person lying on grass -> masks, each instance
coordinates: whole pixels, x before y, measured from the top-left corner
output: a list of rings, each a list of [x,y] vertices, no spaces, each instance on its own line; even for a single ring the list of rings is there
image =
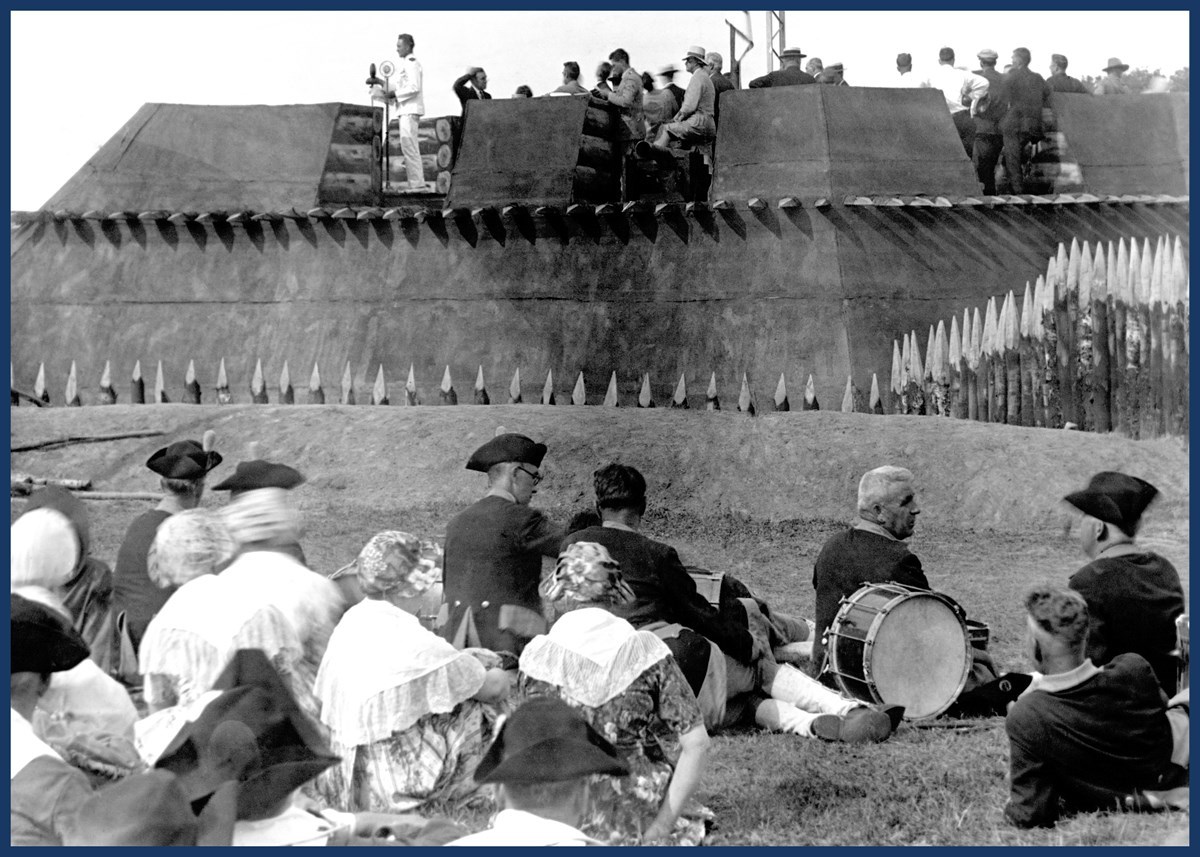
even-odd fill
[[[1010,752],[1010,796],[1004,816],[1017,827],[1054,826],[1062,813],[1187,804],[1188,691],[1168,701],[1149,663],[1138,653],[1120,654],[1100,669],[1087,657],[1089,608],[1079,593],[1043,585],[1030,591],[1025,598],[1030,655],[1038,668],[1030,685],[1005,718]]]
[[[898,705],[879,710],[836,693],[789,664],[776,662],[774,647],[804,639],[812,633],[805,623],[776,612],[730,575],[725,575],[719,606],[713,607],[701,596],[674,548],[638,533],[646,507],[646,479],[632,466],[610,463],[594,473],[596,507],[604,523],[571,533],[563,542],[563,551],[579,541],[601,543],[619,564],[633,597],[629,603],[612,605],[611,611],[637,628],[650,631],[665,641],[697,698],[707,729],[715,730],[750,721],[770,730],[851,743],[884,741],[892,734],[904,712]]]

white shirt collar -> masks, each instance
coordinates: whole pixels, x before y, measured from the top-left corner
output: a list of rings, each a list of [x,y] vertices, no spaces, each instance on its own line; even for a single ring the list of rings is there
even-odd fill
[[[1077,667],[1067,672],[1045,675],[1038,673],[1033,673],[1033,680],[1025,692],[1020,695],[1023,696],[1035,690],[1039,690],[1052,693],[1068,690],[1080,685],[1101,672],[1088,657]]]
[[[499,497],[513,503],[516,503],[516,499],[514,495],[508,491],[499,487],[492,487],[483,495],[488,498],[492,496]]]
[[[637,532],[633,528],[621,522],[613,520],[608,520],[603,522],[602,526],[605,527],[630,532]]]
[[[882,536],[893,541],[902,541],[880,525],[860,518],[853,523],[852,528],[861,530]]]

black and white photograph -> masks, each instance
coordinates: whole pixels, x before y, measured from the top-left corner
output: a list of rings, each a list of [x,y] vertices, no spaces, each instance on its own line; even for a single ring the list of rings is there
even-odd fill
[[[1190,13],[1186,10],[330,10],[10,11],[10,844],[14,846],[1123,846],[1190,845]]]

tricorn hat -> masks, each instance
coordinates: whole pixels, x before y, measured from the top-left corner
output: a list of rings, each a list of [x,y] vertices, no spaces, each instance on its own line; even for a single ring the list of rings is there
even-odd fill
[[[70,670],[89,656],[89,648],[79,633],[72,628],[66,620],[48,607],[15,594],[10,594],[10,627],[11,673],[28,672],[45,674]]]
[[[476,769],[474,777],[478,783],[534,783],[566,781],[594,774],[627,775],[630,770],[611,744],[567,704],[553,697],[537,697],[526,702],[507,719]]]
[[[1114,69],[1118,69],[1122,71],[1128,70],[1129,66],[1128,64],[1124,64],[1118,57],[1110,57],[1106,66],[1103,71],[1109,71]]]
[[[808,56],[802,53],[798,47],[791,47],[786,49],[779,55],[781,59],[792,58],[804,58]]]
[[[539,468],[547,450],[547,446],[520,434],[507,433],[496,436],[477,449],[472,455],[466,465],[466,469],[485,473],[497,464],[507,462],[527,463]]]
[[[696,60],[703,65],[708,65],[706,57],[706,53],[704,48],[699,46],[693,45],[688,48],[686,55],[683,60],[691,59]]]
[[[1106,471],[1095,474],[1085,489],[1066,495],[1063,500],[1084,513],[1117,527],[1131,537],[1135,535],[1141,516],[1158,493],[1157,489],[1147,481],[1118,472]]]
[[[218,484],[213,486],[213,490],[228,490],[237,492],[268,488],[290,489],[305,482],[305,478],[300,472],[286,465],[257,459],[238,463],[233,474]]]
[[[220,464],[224,458],[216,451],[205,451],[200,443],[190,440],[182,440],[173,443],[157,451],[147,460],[146,465],[149,469],[163,477],[184,480],[194,480],[203,476]]]
[[[260,649],[240,649],[215,682],[214,689],[225,691],[205,707],[197,719],[184,726],[154,765],[177,774],[193,807],[204,802],[222,783],[231,778],[239,778],[238,809],[239,819],[258,818],[290,793],[339,761],[339,757],[331,753],[315,724],[299,708],[292,693]]]

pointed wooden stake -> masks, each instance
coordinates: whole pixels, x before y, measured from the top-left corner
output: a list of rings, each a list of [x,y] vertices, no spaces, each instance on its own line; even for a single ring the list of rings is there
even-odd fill
[[[880,415],[884,414],[877,373],[872,373],[872,382],[870,390],[868,406],[869,412],[873,414]]]
[[[216,385],[216,391],[217,403],[220,405],[226,405],[232,403],[232,397],[227,376],[224,358],[222,357],[219,364]]]
[[[15,368],[10,360],[10,406],[14,407],[19,406],[20,398],[15,388]]]
[[[582,370],[578,376],[572,392],[571,401],[572,405],[586,405],[586,390]]]
[[[252,396],[252,403],[257,404],[269,404],[269,399],[265,384],[264,374],[261,364],[261,359],[257,359],[255,368],[252,378],[250,388]]]
[[[405,406],[415,406],[420,404],[417,394],[417,387],[415,379],[415,365],[410,362],[410,370],[407,377],[405,387]],[[382,377],[382,364],[380,364],[379,371],[377,378]],[[386,391],[384,391],[384,396],[386,399]]]
[[[715,371],[711,375],[706,395],[705,409],[709,411],[716,411],[720,410],[720,405],[717,390]]]
[[[815,386],[813,377],[810,373],[806,382],[802,410],[806,411],[815,410],[821,410],[815,392]]]
[[[185,379],[184,392],[181,401],[185,404],[200,404],[202,396],[200,386],[196,378],[196,374],[194,365],[194,361],[189,359],[188,367],[185,373]]]
[[[279,382],[279,403],[289,405],[294,404],[294,389],[290,380],[290,372],[287,360],[285,360],[281,371]]]
[[[963,386],[964,377],[963,372],[963,360],[962,339],[957,316],[952,315],[946,346],[946,364],[949,399],[948,408],[948,415],[958,419],[964,419],[966,415],[965,400]]]
[[[921,361],[921,352],[918,338],[915,331],[911,331],[909,336],[910,342],[909,356],[910,360],[904,389],[905,413],[910,414],[923,415],[927,413],[927,398],[925,390],[925,371]]]
[[[169,401],[165,388],[164,373],[161,359],[157,364],[156,376],[154,392],[154,402],[157,404],[168,403]]]
[[[841,412],[846,413],[852,413],[855,411],[854,402],[854,396],[855,392],[854,388],[852,375],[848,375],[845,389],[841,405]]]
[[[356,405],[351,366],[347,360],[341,381],[341,403],[347,405]]]
[[[443,377],[439,390],[441,404],[446,405],[458,405],[458,398],[451,379],[450,366],[446,364]]]
[[[672,397],[671,408],[685,409],[689,409],[686,386],[685,373],[681,373],[680,377]]]
[[[133,404],[145,404],[145,386],[140,365],[140,360],[136,360],[131,376],[131,390],[130,399]],[[41,375],[39,371],[39,381],[42,380]]]
[[[754,416],[756,412],[755,406],[748,382],[748,378],[746,373],[744,373],[741,387],[739,392],[738,405],[737,404],[738,411]]]
[[[1020,412],[1021,402],[1021,381],[1019,351],[1019,313],[1014,292],[1010,290],[1006,295],[1002,358],[1004,362],[1006,403],[1006,420],[1008,425],[1022,425],[1022,417]]]
[[[117,395],[112,383],[110,362],[107,359],[105,365],[100,382],[100,405],[115,404],[117,400]]]
[[[932,332],[931,341],[933,345],[926,369],[929,386],[929,393],[933,401],[932,413],[941,416],[951,416],[950,389],[950,377],[947,334],[944,322],[939,320],[936,329]]]
[[[473,403],[477,405],[486,405],[490,404],[490,399],[485,386],[482,365],[479,366],[474,388]]]
[[[773,398],[774,405],[776,411],[790,411],[790,405],[787,394],[785,376],[781,373]]]
[[[617,385],[617,376],[615,370],[611,374],[608,387],[602,405],[606,407],[619,407]],[[580,377],[582,380],[582,372]]]
[[[307,404],[312,405],[321,405],[325,404],[325,397],[322,386],[318,363],[315,360],[313,368],[310,378],[308,389]]]
[[[1034,311],[1036,290],[1027,282],[1023,295],[1018,334],[1017,359],[1020,378],[1020,403],[1021,425],[1026,426],[1041,426],[1044,421],[1044,411],[1041,406],[1041,377],[1040,366],[1034,349],[1032,333],[1036,315],[1038,324],[1040,324],[1040,314]]]
[[[388,393],[385,375],[382,364],[378,364],[377,374],[372,387],[372,391],[369,404],[379,406],[383,406],[390,405],[390,399]],[[408,397],[406,388],[406,404],[408,404]]]
[[[893,349],[889,391],[889,402],[888,413],[903,413],[901,401],[904,383],[905,362],[900,345],[897,341],[893,339]],[[907,343],[907,334],[904,339]]]
[[[518,404],[522,403],[522,398],[519,366],[515,371],[511,380],[509,390],[509,404]]]
[[[1092,265],[1092,281],[1089,292],[1090,297],[1089,318],[1091,350],[1091,359],[1084,385],[1085,390],[1090,392],[1089,423],[1093,431],[1106,433],[1112,430],[1110,388],[1111,366],[1111,354],[1109,344],[1109,326],[1107,284],[1108,280],[1107,259],[1102,242],[1097,242]]]
[[[34,389],[34,396],[44,402],[49,404],[50,400],[48,391],[46,387],[44,362],[39,364],[39,368],[35,382]]]
[[[643,382],[640,389],[637,401],[637,407],[642,408],[654,408],[655,404],[652,398],[651,390],[650,377],[648,372],[643,375]]]
[[[68,407],[80,407],[82,403],[79,397],[78,392],[76,364],[73,360],[68,374],[65,391],[64,399]]]
[[[556,403],[553,382],[552,370],[548,370],[541,396],[541,404],[546,405],[555,405]]]

